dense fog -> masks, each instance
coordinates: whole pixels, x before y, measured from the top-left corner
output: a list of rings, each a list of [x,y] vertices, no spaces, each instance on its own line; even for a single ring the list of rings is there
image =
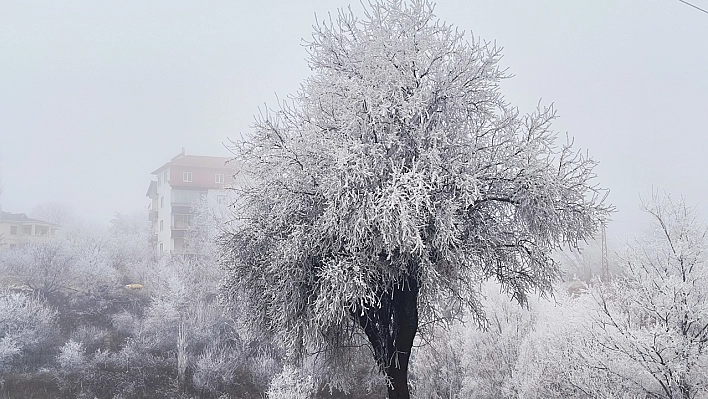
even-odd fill
[[[708,81],[705,77],[708,6],[690,2],[574,5],[550,1],[534,6],[452,1],[437,5],[428,0],[381,0],[350,7],[334,2],[210,5],[52,5],[34,10],[13,2],[0,17],[0,105],[0,211],[0,393],[7,398],[349,398],[430,399],[445,398],[700,398],[708,396],[708,235],[704,157]]]

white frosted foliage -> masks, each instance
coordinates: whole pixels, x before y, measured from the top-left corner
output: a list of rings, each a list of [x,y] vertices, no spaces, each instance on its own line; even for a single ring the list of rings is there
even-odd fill
[[[242,191],[235,216],[242,220],[232,232],[223,236],[223,262],[227,269],[226,294],[231,300],[249,303],[254,323],[279,334],[295,354],[306,348],[326,354],[342,354],[336,349],[360,343],[360,328],[374,311],[384,309],[398,292],[415,291],[414,306],[421,325],[459,314],[465,308],[471,308],[476,319],[483,322],[484,312],[478,301],[479,283],[492,278],[522,304],[531,290],[549,291],[558,270],[548,253],[562,243],[572,244],[591,236],[609,209],[592,180],[595,162],[573,149],[570,141],[559,145],[551,128],[554,109],[541,107],[534,114],[522,115],[504,101],[497,88],[505,75],[497,65],[501,52],[495,45],[469,36],[437,20],[428,1],[384,1],[370,4],[361,20],[345,10],[331,20],[319,21],[307,46],[312,76],[303,82],[301,90],[274,110],[263,110],[251,134],[233,147],[249,183]]]

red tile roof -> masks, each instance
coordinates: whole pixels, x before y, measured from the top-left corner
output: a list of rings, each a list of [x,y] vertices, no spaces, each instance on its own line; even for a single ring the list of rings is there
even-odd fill
[[[166,163],[151,174],[156,175],[163,170],[172,166],[185,166],[199,168],[204,168],[225,169],[232,170],[236,169],[235,163],[229,162],[232,158],[224,157],[203,156],[187,155],[178,156]]]

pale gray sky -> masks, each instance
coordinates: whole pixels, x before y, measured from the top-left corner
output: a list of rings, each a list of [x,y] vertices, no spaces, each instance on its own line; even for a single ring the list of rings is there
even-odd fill
[[[188,154],[228,156],[222,143],[247,131],[259,106],[294,92],[309,73],[301,40],[309,38],[315,14],[322,18],[350,1],[231,1],[215,2],[155,1],[98,2],[14,1],[0,0],[0,177],[5,189],[0,200],[5,211],[28,212],[37,204],[55,201],[67,203],[87,219],[104,223],[116,212],[128,212],[147,206],[145,193],[153,171],[185,147]],[[516,76],[502,85],[507,99],[525,111],[532,111],[538,101],[555,104],[560,116],[555,125],[557,132],[575,137],[576,144],[600,162],[598,182],[611,189],[610,200],[618,208],[608,232],[618,238],[641,229],[645,220],[638,209],[640,194],[647,196],[653,187],[684,196],[708,218],[708,182],[705,151],[708,146],[708,15],[674,0],[544,0],[522,1],[489,0],[439,1],[436,9],[438,17],[484,39],[494,40],[505,49],[502,64]],[[693,0],[697,5],[708,9],[708,0]],[[359,1],[350,4],[357,14],[361,9]]]

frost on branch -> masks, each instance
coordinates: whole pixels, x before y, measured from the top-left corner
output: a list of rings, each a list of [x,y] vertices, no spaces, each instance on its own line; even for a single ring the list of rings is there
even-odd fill
[[[624,257],[625,274],[606,287],[597,295],[600,308],[595,337],[600,349],[592,359],[594,367],[620,377],[625,383],[643,394],[658,398],[695,398],[708,396],[708,272],[708,228],[700,222],[695,211],[683,201],[674,201],[669,197],[656,194],[644,209],[652,216],[653,224],[648,234],[632,243]]]
[[[250,304],[254,323],[281,334],[294,354],[306,350],[345,356],[340,349],[368,339],[381,368],[386,369],[393,353],[384,341],[406,329],[418,330],[419,325],[455,316],[464,308],[471,308],[480,323],[485,317],[477,296],[483,280],[496,279],[508,293],[524,304],[530,291],[548,292],[559,271],[548,253],[562,243],[573,245],[593,234],[610,209],[603,201],[605,194],[592,183],[594,162],[568,144],[558,145],[551,124],[555,114],[552,108],[539,108],[534,114],[522,115],[502,99],[498,85],[505,75],[497,65],[501,51],[494,45],[471,37],[435,19],[428,1],[384,1],[369,5],[362,20],[343,10],[334,20],[318,22],[307,46],[312,76],[304,81],[300,91],[275,110],[264,110],[256,121],[251,135],[233,145],[249,184],[243,188],[236,213],[243,221],[232,233],[223,236],[223,260],[228,272],[224,290],[230,299]],[[402,328],[402,314],[413,323]]]
[[[56,331],[55,319],[56,313],[41,299],[37,297],[10,291],[4,288],[0,292],[0,382],[2,382],[2,372],[9,371],[15,358],[19,358],[22,353],[35,348],[52,338]]]

